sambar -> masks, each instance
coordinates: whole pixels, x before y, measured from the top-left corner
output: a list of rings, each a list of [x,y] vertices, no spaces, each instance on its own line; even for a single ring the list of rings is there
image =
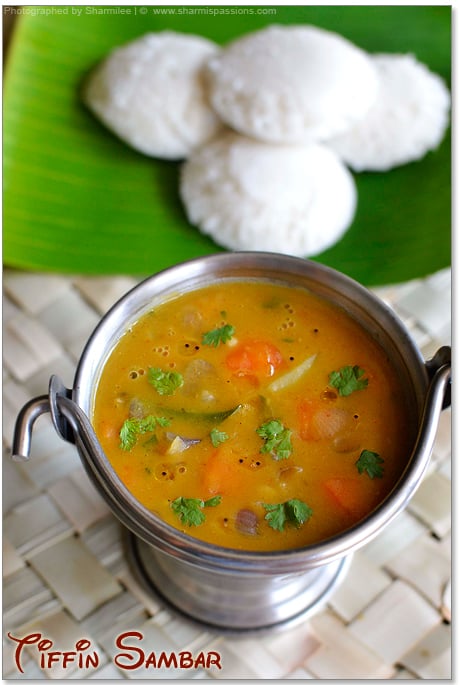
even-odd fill
[[[370,513],[392,489],[408,462],[416,430],[395,370],[383,349],[345,310],[304,289],[268,281],[237,279],[200,288],[170,298],[143,316],[123,334],[104,365],[96,391],[92,421],[99,440],[116,473],[133,495],[147,508],[173,526],[201,540],[233,549],[267,551],[304,547],[340,533]]]

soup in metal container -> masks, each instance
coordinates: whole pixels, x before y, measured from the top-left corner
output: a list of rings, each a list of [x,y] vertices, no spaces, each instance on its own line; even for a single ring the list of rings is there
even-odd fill
[[[143,505],[171,525],[196,538],[227,548],[256,551],[273,551],[304,547],[338,535],[368,515],[390,492],[406,467],[415,438],[416,428],[396,371],[384,350],[346,311],[304,288],[263,280],[233,279],[170,297],[138,320],[120,338],[104,365],[95,394],[92,421],[99,441],[119,478]]]

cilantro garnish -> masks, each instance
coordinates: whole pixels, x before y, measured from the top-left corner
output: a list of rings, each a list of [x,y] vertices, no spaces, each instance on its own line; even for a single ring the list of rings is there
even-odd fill
[[[231,339],[235,332],[234,327],[228,324],[224,325],[207,332],[203,334],[202,339],[202,344],[217,347],[221,343],[225,344],[227,342]]]
[[[283,532],[285,523],[290,523],[298,528],[304,523],[313,515],[313,511],[306,503],[296,499],[291,499],[283,503],[275,504],[262,504],[267,512],[265,518],[273,529]]]
[[[184,381],[182,375],[175,371],[163,371],[162,369],[150,367],[148,370],[148,381],[157,391],[161,395],[170,395],[174,394],[175,390],[182,386]]]
[[[228,433],[221,431],[220,432],[217,428],[213,428],[210,432],[210,438],[213,446],[215,447],[229,439]]]
[[[265,441],[260,451],[263,453],[271,453],[276,460],[286,459],[290,456],[292,451],[291,438],[292,431],[288,429],[278,420],[272,419],[261,425],[256,431]]]
[[[119,433],[120,441],[120,448],[127,451],[131,449],[136,443],[139,435],[154,431],[157,426],[167,426],[169,423],[169,419],[162,417],[158,417],[151,415],[141,418],[130,418],[125,420]]]
[[[178,515],[182,523],[186,523],[190,526],[197,526],[203,523],[206,517],[202,509],[205,507],[214,507],[221,503],[221,496],[217,495],[205,501],[197,498],[192,498],[178,497],[170,504],[175,514]]]
[[[360,474],[366,472],[371,479],[375,477],[379,478],[383,477],[383,468],[381,464],[385,463],[378,453],[367,450],[363,450],[355,464]]]
[[[331,372],[329,376],[329,382],[331,386],[337,388],[340,396],[349,396],[353,391],[365,389],[368,384],[368,379],[361,377],[364,375],[365,371],[356,365],[354,366],[344,366],[338,371]]]

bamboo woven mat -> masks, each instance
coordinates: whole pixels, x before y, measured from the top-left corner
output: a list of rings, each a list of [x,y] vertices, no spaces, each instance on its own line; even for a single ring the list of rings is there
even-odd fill
[[[422,483],[406,510],[369,544],[354,555],[347,578],[318,613],[294,628],[260,637],[241,640],[210,634],[178,617],[140,587],[132,575],[123,551],[121,528],[84,472],[75,448],[58,438],[47,416],[40,418],[34,431],[30,463],[13,463],[9,457],[14,421],[19,410],[29,398],[46,393],[50,374],[57,373],[69,388],[84,344],[103,313],[136,282],[128,277],[90,278],[23,273],[6,270],[4,277],[4,347],[3,576],[3,676],[7,679],[238,679],[449,679],[451,675],[450,607],[451,447],[450,409],[443,412],[430,465]],[[429,358],[439,346],[450,343],[450,270],[445,270],[425,279],[375,290],[397,312],[415,339],[425,358]],[[146,652],[219,652],[223,669],[209,668],[130,671],[116,667],[114,637],[130,629],[143,633]],[[42,666],[36,643],[22,649],[19,672],[15,659],[16,644],[6,633],[18,637],[39,633],[54,643],[53,650],[73,650],[77,641],[86,638],[100,658],[97,668],[81,669],[78,664]]]

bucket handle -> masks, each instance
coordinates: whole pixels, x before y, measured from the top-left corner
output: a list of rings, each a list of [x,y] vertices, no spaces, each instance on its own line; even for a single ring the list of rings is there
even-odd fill
[[[15,426],[12,447],[12,460],[19,462],[28,461],[30,457],[32,434],[35,421],[43,414],[50,413],[56,432],[66,441],[75,444],[77,437],[89,453],[104,454],[87,415],[83,411],[71,398],[72,391],[66,388],[58,376],[54,375],[50,379],[48,395],[39,396],[26,403],[18,415]],[[446,346],[441,348],[425,364],[430,382],[424,405],[416,449],[423,443],[426,447],[434,442],[439,415],[451,403],[451,348]]]
[[[432,380],[437,371],[446,365],[450,370],[451,366],[451,348],[448,346],[443,346],[437,350],[433,357],[427,360],[425,364],[430,380]],[[449,374],[449,379],[446,385],[442,409],[448,408],[451,404],[451,380]]]
[[[87,415],[83,411],[72,399],[72,391],[65,386],[57,375],[52,375],[49,384],[49,393],[32,399],[24,405],[17,418],[14,431],[12,447],[12,457],[13,461],[21,462],[28,461],[30,457],[33,427],[37,419],[45,413],[50,413],[54,427],[59,436],[66,441],[75,444],[77,436],[89,452],[95,452],[102,453],[102,449]]]

